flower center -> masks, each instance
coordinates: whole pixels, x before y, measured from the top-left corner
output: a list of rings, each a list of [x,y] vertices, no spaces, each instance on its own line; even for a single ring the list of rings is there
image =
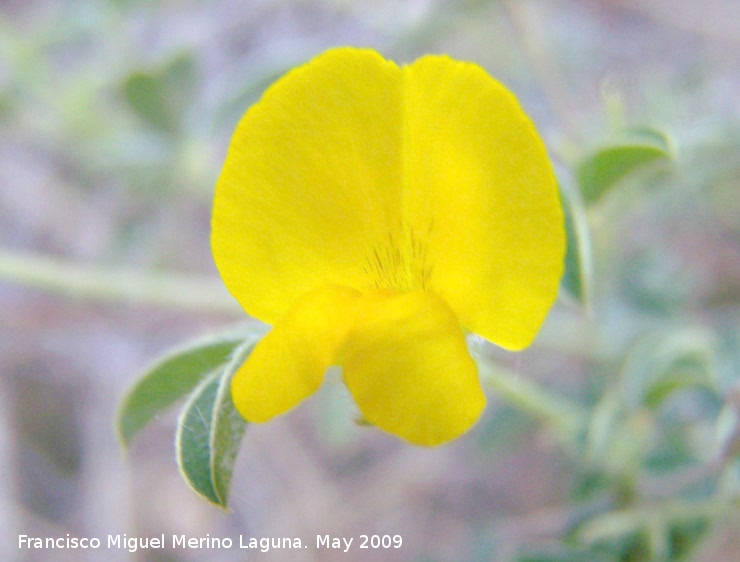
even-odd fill
[[[433,269],[433,265],[429,260],[427,243],[433,227],[431,222],[422,236],[412,228],[400,229],[400,234],[389,231],[386,239],[372,245],[366,255],[366,265],[362,268],[368,278],[368,285],[375,289],[390,289],[403,293],[427,288]]]

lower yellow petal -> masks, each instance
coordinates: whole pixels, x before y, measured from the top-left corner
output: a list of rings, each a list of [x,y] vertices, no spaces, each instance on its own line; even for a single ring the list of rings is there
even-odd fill
[[[476,366],[469,354],[458,319],[446,303],[430,292],[419,291],[403,294],[379,291],[366,296],[358,303],[354,322],[341,353],[345,382],[367,421],[416,445],[438,445],[455,438],[471,427],[479,417],[485,405],[485,398],[478,379]]]
[[[237,411],[249,422],[263,422],[289,410],[318,389],[322,382],[326,369],[335,362],[336,355],[349,330],[360,293],[349,288],[332,286],[303,295],[293,307],[255,347],[247,360],[237,372],[232,380],[232,397]]]

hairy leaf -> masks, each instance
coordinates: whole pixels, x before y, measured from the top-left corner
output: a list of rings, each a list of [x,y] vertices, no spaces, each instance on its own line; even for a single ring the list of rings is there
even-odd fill
[[[662,133],[649,129],[637,129],[623,133],[621,137],[608,145],[601,147],[585,158],[577,168],[577,177],[585,202],[590,203],[596,202],[622,179],[639,168],[646,166],[659,160],[670,158],[671,152],[667,137]]]
[[[247,424],[235,409],[231,398],[230,383],[234,373],[244,361],[254,346],[254,341],[249,341],[237,350],[229,363],[206,378],[201,383],[191,395],[182,412],[179,420],[176,440],[178,464],[183,477],[196,492],[214,504],[225,507],[227,503],[234,464],[245,428]]]
[[[163,410],[195,388],[207,375],[226,363],[234,350],[249,337],[261,333],[260,329],[252,327],[232,330],[219,334],[212,335],[186,343],[161,358],[148,368],[123,399],[117,418],[117,428],[123,444],[127,446],[140,431]]]

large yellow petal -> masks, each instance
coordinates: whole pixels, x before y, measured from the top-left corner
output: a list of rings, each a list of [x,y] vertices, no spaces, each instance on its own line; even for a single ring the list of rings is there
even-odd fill
[[[373,51],[342,48],[329,51],[284,76],[246,113],[236,129],[216,189],[212,222],[212,246],[215,260],[226,285],[249,314],[273,325],[302,294],[327,284],[366,288],[375,248],[388,238],[391,230],[400,230],[400,142],[402,98],[400,69]]]
[[[236,408],[245,419],[252,422],[263,422],[292,408],[319,388],[323,380],[326,369],[335,362],[336,356],[351,326],[360,294],[346,287],[327,287],[304,295],[293,307],[255,347],[246,361],[237,372],[232,381],[232,397]]]
[[[330,283],[366,290],[385,287],[401,292],[428,288],[436,292],[451,306],[465,327],[506,348],[519,349],[530,343],[555,298],[563,266],[564,244],[563,220],[552,170],[544,147],[533,126],[512,95],[477,66],[437,56],[425,57],[401,69],[372,51],[344,48],[327,52],[283,77],[249,110],[237,128],[215,193],[212,240],[214,257],[226,284],[248,313],[270,324],[278,321],[301,295]]]
[[[340,355],[346,384],[365,418],[373,425],[418,445],[437,445],[455,438],[471,427],[480,416],[486,401],[477,376],[477,368],[468,352],[463,333],[453,312],[440,298],[429,292],[417,291],[402,294],[378,291],[365,296],[357,307],[355,320]]]
[[[427,284],[451,306],[467,329],[509,349],[519,349],[530,344],[555,298],[563,268],[565,245],[563,218],[554,175],[543,144],[529,118],[523,112],[513,95],[477,65],[455,61],[443,56],[427,56],[405,68],[404,205],[410,232],[425,245],[422,252]]]

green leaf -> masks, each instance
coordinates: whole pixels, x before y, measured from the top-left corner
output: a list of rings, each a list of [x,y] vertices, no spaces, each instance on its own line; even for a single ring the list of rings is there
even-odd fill
[[[728,403],[722,409],[717,417],[715,430],[716,434],[716,440],[720,448],[728,456],[740,456],[740,412],[734,404]]]
[[[234,464],[246,423],[236,411],[231,398],[230,385],[232,376],[250,353],[255,343],[251,340],[237,350],[228,365],[205,378],[191,395],[180,416],[176,438],[178,466],[183,477],[194,491],[209,501],[226,508]]]
[[[701,328],[687,327],[674,330],[668,333],[650,333],[636,343],[627,356],[621,373],[624,396],[627,404],[632,408],[646,407],[656,409],[676,391],[690,387],[706,388],[711,391],[716,391],[716,387],[713,367],[713,343],[711,333]]]
[[[577,178],[586,204],[594,203],[629,174],[647,165],[672,157],[668,139],[663,133],[649,129],[636,129],[624,132],[615,142],[598,149],[584,159],[577,168]]]
[[[587,427],[585,457],[588,462],[596,466],[604,466],[613,460],[609,454],[613,444],[615,432],[620,429],[624,414],[623,408],[618,393],[611,389],[607,389],[594,407]]]
[[[150,71],[136,71],[129,75],[123,83],[122,88],[125,99],[142,120],[157,130],[170,134],[175,134],[182,128],[185,111],[195,89],[195,69],[192,57],[187,53],[181,53],[169,61],[163,68]]]
[[[233,403],[231,393],[231,380],[234,374],[250,354],[257,341],[253,341],[246,344],[235,352],[230,362],[225,368],[222,375],[213,415],[211,442],[212,457],[211,464],[213,487],[220,501],[219,505],[226,506],[228,498],[233,469],[243,434],[246,427],[246,422],[236,410]]]
[[[255,337],[261,330],[254,327],[229,330],[220,334],[212,335],[189,342],[168,353],[148,368],[123,399],[117,418],[117,428],[124,446],[128,446],[136,435],[163,410],[195,388],[213,370],[226,363],[234,350],[249,337]]]
[[[578,193],[561,182],[560,191],[564,209],[567,245],[565,264],[565,270],[562,281],[562,287],[585,307],[590,307],[593,281],[593,262],[591,240],[585,207]]]
[[[162,73],[162,79],[167,97],[167,102],[170,113],[177,126],[181,128],[186,125],[186,116],[188,109],[191,105],[197,91],[198,77],[194,58],[190,52],[182,52],[169,60]]]
[[[140,71],[131,74],[125,81],[123,85],[123,93],[129,104],[143,121],[156,129],[171,133],[175,130],[177,125],[168,108],[164,86],[160,76]]]
[[[176,438],[178,465],[181,473],[193,490],[213,503],[220,504],[219,497],[214,486],[211,469],[212,452],[211,447],[211,431],[215,404],[221,382],[221,372],[214,372],[200,383],[192,394],[183,409],[179,420]]]
[[[638,534],[644,529],[645,521],[645,517],[641,512],[634,510],[625,510],[623,511],[613,511],[598,515],[585,522],[577,529],[576,534],[578,541],[589,545],[599,542],[622,539],[627,535]]]
[[[579,548],[571,547],[559,544],[553,544],[546,547],[534,548],[536,547],[528,547],[534,551],[520,555],[515,562],[616,562],[618,559],[616,555],[603,548],[598,549],[594,548]],[[528,550],[526,546],[523,549]]]

